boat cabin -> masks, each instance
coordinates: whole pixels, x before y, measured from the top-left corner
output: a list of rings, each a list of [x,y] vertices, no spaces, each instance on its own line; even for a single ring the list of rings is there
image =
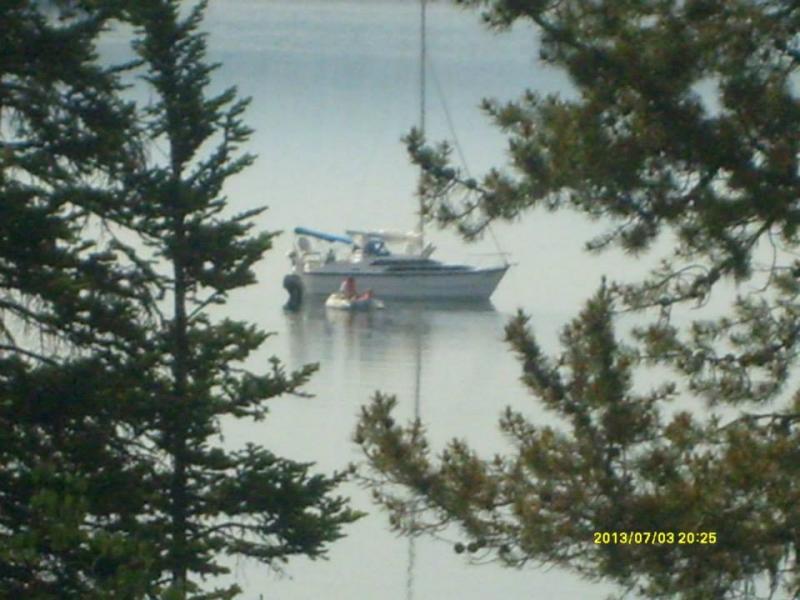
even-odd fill
[[[288,254],[296,270],[306,272],[322,269],[329,265],[338,265],[359,263],[376,264],[391,261],[401,262],[426,260],[435,249],[430,243],[423,248],[421,235],[415,232],[403,233],[382,231],[370,231],[348,230],[346,236],[336,235],[297,226],[294,231],[296,235],[294,249]],[[337,252],[336,244],[347,245],[350,252]]]

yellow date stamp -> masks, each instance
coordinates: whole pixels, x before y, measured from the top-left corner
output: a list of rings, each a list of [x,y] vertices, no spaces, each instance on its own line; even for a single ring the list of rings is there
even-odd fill
[[[603,545],[666,545],[670,544],[689,545],[712,545],[717,543],[717,532],[705,531],[692,532],[685,531],[594,531],[593,536],[594,544]]]

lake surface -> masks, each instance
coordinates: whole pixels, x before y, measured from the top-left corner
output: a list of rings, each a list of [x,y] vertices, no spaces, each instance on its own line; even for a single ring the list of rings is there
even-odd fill
[[[350,439],[360,409],[377,389],[398,395],[403,417],[412,417],[416,400],[435,446],[458,435],[486,454],[506,448],[496,425],[502,409],[510,404],[541,422],[551,419],[518,383],[519,367],[502,340],[504,323],[519,308],[526,309],[547,350],[557,348],[557,333],[599,284],[601,274],[634,276],[644,269],[614,257],[592,258],[582,252],[582,243],[601,228],[569,215],[532,214],[518,223],[496,227],[497,239],[514,264],[489,304],[477,306],[392,305],[376,314],[333,314],[313,305],[294,315],[283,312],[282,276],[287,272],[291,229],[299,224],[341,234],[347,228],[411,229],[414,225],[416,169],[410,165],[400,139],[418,120],[418,5],[415,0],[222,0],[211,3],[206,22],[212,59],[223,63],[213,83],[220,88],[234,84],[253,101],[246,121],[256,130],[248,150],[260,155],[256,165],[230,182],[227,190],[233,210],[269,205],[258,226],[286,231],[258,270],[259,285],[235,293],[225,311],[276,333],[248,366],[264,370],[268,356],[277,355],[291,367],[317,361],[322,366],[307,388],[315,397],[274,400],[271,417],[259,424],[228,423],[225,428],[225,442],[235,447],[252,440],[292,459],[315,462],[327,473],[361,457]],[[586,582],[561,570],[508,570],[495,565],[471,566],[452,550],[455,532],[444,541],[418,539],[410,562],[408,540],[391,534],[386,516],[370,502],[368,493],[353,485],[341,490],[370,515],[347,529],[347,537],[332,545],[328,561],[292,560],[282,576],[249,561],[232,565],[245,598],[296,599],[536,599],[587,600],[605,598],[615,588]],[[443,107],[447,107],[470,169],[476,174],[505,161],[504,140],[478,108],[481,97],[515,98],[528,88],[544,93],[571,93],[564,77],[537,64],[536,35],[523,27],[501,35],[484,30],[478,15],[439,2],[429,5],[429,88],[427,130],[431,139],[452,139]],[[429,233],[444,260],[480,262],[497,249],[488,240],[467,246],[447,231]]]

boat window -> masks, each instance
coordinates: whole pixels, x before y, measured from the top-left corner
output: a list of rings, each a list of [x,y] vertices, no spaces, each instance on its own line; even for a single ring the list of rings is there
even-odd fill
[[[371,239],[373,240],[368,240],[365,246],[365,252],[367,255],[378,256],[389,256],[390,253],[385,244],[383,240],[375,239]]]

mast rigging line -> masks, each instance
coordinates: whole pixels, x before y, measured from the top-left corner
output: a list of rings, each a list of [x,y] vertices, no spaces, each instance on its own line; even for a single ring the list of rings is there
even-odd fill
[[[419,125],[421,133],[424,139],[425,131],[426,101],[426,74],[427,50],[426,46],[427,28],[427,0],[420,0],[420,60],[419,71],[420,93],[420,106]],[[424,222],[425,218],[424,203],[424,197],[421,186],[422,176],[422,169],[420,166],[419,212],[418,230],[420,237],[420,242],[424,247]]]
[[[463,169],[468,177],[473,178],[462,147],[458,137],[450,109],[434,64],[426,48],[426,0],[421,0],[421,21],[422,25],[421,36],[421,49],[420,82],[421,86],[420,127],[423,138],[425,134],[426,90],[426,65],[429,70],[445,119],[452,140]],[[508,253],[503,250],[490,223],[486,227],[498,254],[502,256],[505,264],[509,264],[506,257]],[[423,222],[422,213],[422,198],[420,198],[420,231],[422,231]]]

